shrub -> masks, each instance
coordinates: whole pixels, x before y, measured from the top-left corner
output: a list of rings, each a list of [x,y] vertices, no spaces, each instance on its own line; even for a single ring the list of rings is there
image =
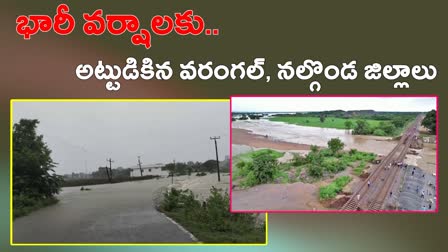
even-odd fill
[[[293,159],[292,160],[292,164],[295,166],[299,166],[303,165],[307,163],[306,158],[299,155],[294,155]]]
[[[275,158],[270,155],[261,155],[254,158],[253,167],[252,167],[254,175],[256,179],[257,184],[267,183],[272,181],[278,169],[278,164]]]
[[[338,193],[342,191],[342,189],[353,179],[349,176],[343,176],[334,180],[333,182],[326,186],[320,187],[319,192],[319,196],[321,200],[331,199],[337,196]]]
[[[317,178],[319,178],[323,176],[323,169],[320,165],[316,164],[310,164],[308,168],[308,172],[310,176]]]
[[[342,162],[337,158],[331,157],[333,158],[325,158],[321,165],[324,169],[325,170],[332,173],[336,173],[342,171],[346,168],[347,165],[346,164]]]
[[[210,191],[210,196],[203,202],[196,199],[193,193],[189,190],[181,190],[171,189],[165,193],[160,209],[168,215],[173,218],[191,232],[203,242],[260,242],[264,241],[265,229],[257,224],[257,219],[254,214],[230,213],[229,204],[229,196],[227,192],[223,193],[221,189],[217,189],[212,187]],[[175,200],[176,204],[171,203]]]
[[[181,195],[183,191],[179,190],[174,189],[176,188],[171,188],[171,190],[164,193],[163,201],[162,202],[160,207],[164,210],[166,211],[170,211],[174,209],[179,207],[180,199],[180,195]]]
[[[380,136],[386,136],[386,133],[381,129],[378,128],[373,131],[373,135]]]
[[[197,175],[195,176],[204,176],[208,174],[204,172],[199,172],[195,174]]]

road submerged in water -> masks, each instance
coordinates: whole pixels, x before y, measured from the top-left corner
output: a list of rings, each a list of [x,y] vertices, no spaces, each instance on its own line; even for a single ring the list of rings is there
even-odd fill
[[[164,215],[156,210],[153,197],[161,187],[169,185],[170,179],[165,179],[139,181],[111,184],[88,186],[91,190],[82,192],[79,187],[64,188],[59,196],[60,202],[56,204],[36,211],[27,216],[21,217],[15,220],[13,226],[13,243],[153,243],[194,242],[193,237],[170,220]]]

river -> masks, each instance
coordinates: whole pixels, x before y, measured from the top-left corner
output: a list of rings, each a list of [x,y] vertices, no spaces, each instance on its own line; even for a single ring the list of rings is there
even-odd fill
[[[332,138],[339,138],[344,142],[346,150],[353,148],[360,150],[360,151],[371,152],[382,155],[385,155],[391,151],[395,146],[397,142],[388,137],[357,135],[352,135],[349,131],[345,130],[328,128],[312,127],[302,126],[284,123],[285,122],[274,122],[262,119],[260,120],[236,121],[232,122],[232,128],[248,130],[253,134],[263,136],[267,136],[274,141],[279,141],[304,145],[308,145],[327,146],[327,142]],[[238,144],[251,146],[250,142],[246,143],[240,143]]]

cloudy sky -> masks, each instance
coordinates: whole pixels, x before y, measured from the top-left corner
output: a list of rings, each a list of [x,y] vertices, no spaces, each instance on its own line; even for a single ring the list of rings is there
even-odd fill
[[[308,111],[343,110],[365,110],[388,111],[406,111],[425,112],[436,108],[436,98],[416,97],[383,97],[379,98],[363,97],[279,97],[275,98],[265,97],[234,97],[232,100],[232,112],[285,112]]]
[[[144,164],[161,162],[165,163],[175,161],[203,161],[215,158],[214,142],[210,140],[210,136],[220,136],[218,148],[221,161],[229,152],[229,107],[227,102],[106,102],[15,102],[13,106],[13,119],[16,124],[21,118],[36,119],[40,120],[37,132],[44,135],[44,140],[53,151],[52,159],[59,164],[55,172],[62,174],[77,172],[94,171],[100,166],[105,166],[107,157],[114,160],[113,167],[129,167],[137,164],[137,156],[141,155],[141,159]]]

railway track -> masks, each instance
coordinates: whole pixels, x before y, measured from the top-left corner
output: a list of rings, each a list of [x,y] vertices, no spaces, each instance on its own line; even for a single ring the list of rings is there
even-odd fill
[[[398,144],[394,148],[381,162],[369,176],[353,194],[350,198],[341,208],[341,210],[346,210],[350,211],[357,210],[380,210],[384,208],[384,204],[386,197],[390,194],[392,186],[395,183],[399,181],[400,167],[396,164],[403,161],[411,143],[418,133],[418,128],[423,118],[420,115],[406,130],[403,134]]]

